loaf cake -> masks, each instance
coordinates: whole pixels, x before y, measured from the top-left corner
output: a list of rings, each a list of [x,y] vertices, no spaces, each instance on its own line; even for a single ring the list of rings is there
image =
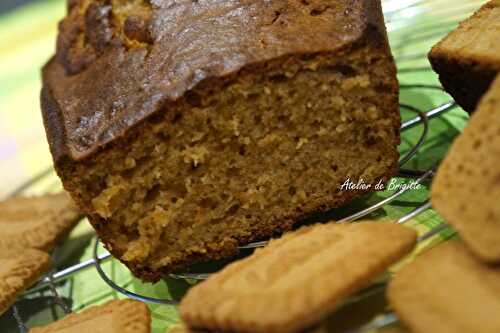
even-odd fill
[[[433,206],[447,222],[457,230],[467,246],[482,260],[492,263],[500,263],[500,115],[500,75],[494,82],[488,92],[481,101],[477,109],[472,115],[468,124],[461,135],[456,139],[438,170],[431,189],[431,199]]]
[[[395,65],[389,47],[379,1],[316,1],[312,0],[234,1],[213,0],[187,1],[109,1],[70,1],[68,16],[60,24],[56,56],[44,67],[41,101],[46,131],[56,169],[65,187],[89,218],[106,247],[138,276],[147,281],[155,281],[165,273],[183,269],[193,262],[235,255],[238,245],[280,233],[291,228],[295,222],[314,213],[340,206],[393,176],[397,168],[400,119]],[[341,188],[348,181],[357,184],[361,180],[372,187]]]
[[[443,87],[463,109],[470,113],[474,110],[481,97],[487,90],[496,75],[500,70],[500,45],[497,38],[500,33],[500,0],[494,0],[487,3],[471,17],[460,23],[459,27],[434,46],[429,54],[429,59],[433,68],[438,74]]]

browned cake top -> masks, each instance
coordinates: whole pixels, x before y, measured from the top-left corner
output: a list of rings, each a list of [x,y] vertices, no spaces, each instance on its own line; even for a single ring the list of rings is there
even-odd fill
[[[204,81],[228,76],[248,65],[259,65],[266,61],[288,55],[340,50],[351,45],[372,28],[385,36],[378,0],[198,0],[69,0],[69,14],[61,23],[56,55],[43,70],[42,106],[47,134],[55,161],[65,156],[78,160],[88,156],[107,143],[124,134],[126,130],[181,96]]]

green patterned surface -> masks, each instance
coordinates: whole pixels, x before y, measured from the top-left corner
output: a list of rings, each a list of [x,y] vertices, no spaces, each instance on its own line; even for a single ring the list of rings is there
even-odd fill
[[[51,161],[44,135],[38,102],[39,84],[39,69],[53,53],[57,22],[64,14],[64,2],[59,0],[50,0],[26,7],[0,18],[0,171],[1,177],[0,196],[6,195],[18,185],[49,165]],[[448,31],[454,28],[458,22],[480,6],[484,1],[437,0],[433,1],[401,1],[391,0],[384,3],[392,48],[398,63],[399,77],[401,85],[416,84],[439,85],[435,74],[430,71],[425,55],[433,44]],[[404,167],[413,169],[426,170],[438,164],[446,152],[451,142],[464,126],[468,117],[459,107],[443,116],[430,121],[430,132],[421,151]],[[109,299],[123,297],[105,285],[93,267],[77,274],[67,281],[58,285],[59,294],[71,301],[72,310],[78,311],[87,306],[104,302]],[[168,278],[154,285],[144,284],[132,277],[128,270],[116,261],[104,263],[105,271],[119,284],[133,291],[155,297],[179,299],[189,286],[187,282]],[[60,310],[53,304],[49,292],[29,294],[17,303],[20,314],[30,327],[50,322],[61,316]],[[60,250],[59,269],[92,256],[93,233],[86,221],[80,223]],[[394,202],[375,212],[371,216],[380,219],[394,219],[411,211],[428,199],[428,183],[420,189],[411,190]],[[401,102],[426,111],[450,100],[449,96],[441,91],[430,89],[401,89]],[[154,333],[163,332],[178,321],[177,310],[171,306],[151,305]],[[407,223],[423,234],[443,221],[433,210],[429,210]],[[360,208],[376,202],[393,192],[388,191],[368,196],[342,209],[331,213],[331,217],[340,217]],[[29,189],[27,193],[40,193],[60,189],[57,177],[51,175]],[[400,150],[403,154],[417,141],[422,130],[420,126],[404,132]],[[12,314],[10,311],[0,319],[0,332],[18,332]],[[452,236],[452,232],[448,230],[419,246],[419,250],[425,248]],[[411,112],[402,110],[403,119],[408,119],[415,116]],[[397,9],[412,4],[416,4],[403,11]]]

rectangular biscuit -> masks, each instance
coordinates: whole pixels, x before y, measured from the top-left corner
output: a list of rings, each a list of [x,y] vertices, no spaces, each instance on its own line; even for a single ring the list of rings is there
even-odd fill
[[[467,126],[461,135],[456,139],[438,170],[432,185],[431,200],[434,207],[447,222],[457,230],[468,247],[485,262],[500,262],[500,77],[498,77],[487,94],[482,100],[477,110],[471,117]]]
[[[481,333],[500,333],[500,267],[488,266],[475,258],[462,243],[455,241],[448,241],[424,254],[400,270],[390,284],[388,290],[388,298],[398,316],[413,332],[420,333],[436,332],[443,333],[470,332]]]
[[[434,46],[429,54],[429,59],[434,70],[439,74],[439,78],[446,91],[452,95],[459,105],[469,112],[473,112],[480,99],[488,89],[500,69],[500,45],[497,40],[500,32],[500,0],[494,0],[487,3],[471,17],[460,23],[459,27],[446,36],[443,40]]]
[[[15,301],[17,296],[33,284],[45,272],[49,269],[51,262],[49,255],[41,251],[33,249],[25,249],[21,251],[5,249],[0,250],[0,315],[6,311]]]
[[[319,323],[323,318],[336,309],[347,296],[364,286],[407,253],[414,247],[416,236],[415,231],[403,226],[380,222],[351,224],[338,224],[332,223],[305,227],[272,241],[267,247],[257,250],[249,257],[231,264],[205,281],[190,289],[180,305],[180,313],[183,320],[191,327],[201,329],[242,332],[297,332]]]
[[[31,329],[28,333],[80,333],[84,332],[101,333],[149,333],[151,330],[151,321],[149,309],[144,303],[132,300],[112,300],[102,305],[90,307],[79,313],[75,314],[71,314],[58,321],[46,326]]]
[[[50,194],[37,197],[16,197],[8,199],[0,203],[0,248],[9,248],[13,247],[26,248],[33,248],[47,251],[51,250],[57,241],[71,230],[78,220],[80,213],[67,193],[59,193],[57,194]]]

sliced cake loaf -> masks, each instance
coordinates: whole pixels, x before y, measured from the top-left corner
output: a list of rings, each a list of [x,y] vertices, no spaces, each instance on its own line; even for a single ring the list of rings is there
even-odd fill
[[[390,178],[397,168],[400,119],[395,65],[390,52],[379,1],[310,1],[288,0],[260,1],[110,1],[88,1],[71,1],[68,17],[60,24],[57,55],[43,69],[42,106],[46,130],[56,168],[66,188],[86,213],[109,250],[145,280],[158,280],[162,273],[183,268],[190,263],[235,254],[238,245],[288,230],[296,221],[313,213],[337,207],[373,188],[378,181]],[[343,190],[340,186],[349,180],[356,184],[361,179],[373,187],[355,190]]]
[[[494,0],[487,3],[471,17],[461,23],[458,27],[432,48],[429,54],[429,59],[434,70],[439,74],[439,78],[445,90],[455,99],[457,103],[469,113],[473,111],[482,95],[487,91],[491,83],[500,69],[500,43],[498,43],[498,37],[500,33],[500,0]]]

